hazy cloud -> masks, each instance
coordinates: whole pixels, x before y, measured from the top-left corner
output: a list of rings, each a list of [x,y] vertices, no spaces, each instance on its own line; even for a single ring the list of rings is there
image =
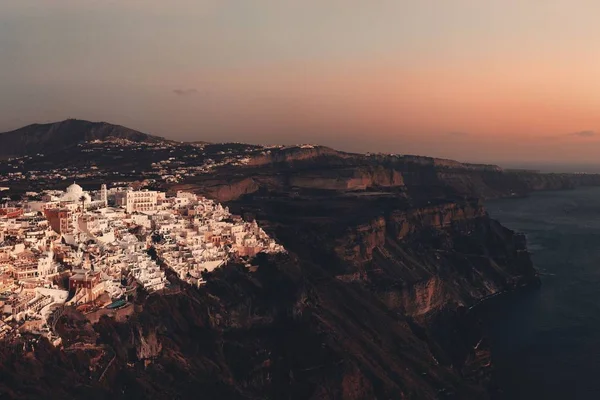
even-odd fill
[[[469,136],[469,133],[460,131],[452,131],[447,133],[447,136],[456,137],[464,137]]]
[[[583,131],[575,132],[570,135],[586,138],[593,137],[597,135],[597,132],[590,130],[585,130]]]
[[[191,89],[174,89],[173,92],[174,93],[179,96],[186,96],[193,95],[198,93],[198,90],[194,88],[189,88]]]

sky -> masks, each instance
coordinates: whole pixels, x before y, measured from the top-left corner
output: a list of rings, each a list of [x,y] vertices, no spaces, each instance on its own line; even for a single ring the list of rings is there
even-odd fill
[[[348,151],[427,155],[476,162],[520,163],[597,163],[600,144],[600,2],[593,0],[411,0],[0,0],[0,132],[35,123],[52,122],[68,118],[106,121],[177,140],[236,141],[269,144],[317,143]]]

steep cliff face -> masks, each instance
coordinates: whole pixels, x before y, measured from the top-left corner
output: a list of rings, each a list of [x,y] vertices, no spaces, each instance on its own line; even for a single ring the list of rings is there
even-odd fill
[[[0,393],[9,393],[11,398],[41,398],[43,393],[54,393],[58,399],[80,396],[95,398],[192,398],[201,392],[205,398],[252,399],[397,399],[486,398],[484,368],[489,362],[489,352],[464,312],[485,296],[537,281],[522,238],[490,219],[478,201],[447,202],[411,207],[401,198],[374,195],[353,197],[279,199],[272,194],[259,196],[255,194],[240,201],[291,250],[291,255],[257,258],[258,270],[253,273],[241,266],[230,265],[207,276],[208,284],[200,290],[183,286],[180,293],[139,297],[137,312],[121,323],[104,316],[93,326],[74,313],[57,324],[65,339],[65,350],[56,350],[42,340],[23,357],[21,347],[0,348]],[[331,205],[341,213],[319,212]]]
[[[240,169],[225,169],[218,171],[219,179],[209,177],[187,187],[204,193],[220,201],[233,201],[246,194],[254,193],[262,189],[288,192],[294,188],[339,191],[355,191],[377,189],[398,189],[411,198],[422,201],[460,197],[474,197],[486,199],[529,195],[532,191],[573,189],[578,186],[600,185],[600,175],[570,174],[546,174],[527,171],[506,171],[497,166],[458,163],[454,161],[412,156],[394,157],[383,156],[371,157],[336,152],[330,149],[317,147],[313,149],[296,148],[260,157],[260,161]]]
[[[245,170],[246,174],[230,176],[226,175],[219,179],[210,176],[196,184],[181,184],[173,186],[171,190],[181,190],[198,191],[207,196],[221,202],[228,202],[236,200],[243,196],[263,190],[282,192],[290,192],[296,189],[328,190],[336,192],[351,191],[358,191],[376,188],[396,189],[401,191],[404,187],[403,175],[400,171],[384,166],[335,164],[324,167],[315,167],[300,160],[300,164],[293,167],[254,169]]]
[[[338,244],[335,248],[338,257],[348,264],[348,266],[355,265],[362,265],[366,262],[372,260],[374,251],[378,248],[382,248],[385,244],[386,236],[387,221],[385,217],[381,216],[370,221],[350,228],[345,236],[337,240]]]
[[[296,173],[291,175],[289,179],[289,185],[296,187],[306,188],[333,190],[364,190],[375,187],[403,187],[404,185],[402,176],[400,172],[393,169],[388,169],[381,166],[373,167],[362,167],[327,170],[320,170]]]
[[[212,198],[217,199],[221,202],[227,202],[238,198],[244,195],[253,193],[259,190],[259,184],[252,178],[243,178],[230,181],[226,183],[219,183],[213,186],[207,187],[205,193]],[[181,189],[186,189],[185,187],[181,187]]]
[[[404,211],[393,211],[385,217],[378,217],[368,223],[349,228],[346,234],[337,240],[336,253],[350,267],[348,273],[353,274],[359,271],[363,279],[376,288],[378,294],[389,307],[412,316],[428,314],[449,307],[470,306],[486,296],[536,282],[537,276],[530,260],[522,237],[515,234],[489,218],[478,201],[463,203],[452,203]]]
[[[153,295],[143,301],[143,309],[128,321],[119,323],[104,316],[94,327],[98,335],[97,344],[69,344],[62,352],[41,340],[26,358],[19,358],[20,348],[7,348],[0,350],[1,393],[10,393],[11,398],[42,398],[41,394],[63,398],[85,395],[94,398],[195,398],[200,392],[205,399],[352,399],[395,398],[435,399],[444,393],[453,393],[463,398],[476,398],[484,394],[476,385],[463,380],[455,368],[437,360],[427,336],[417,336],[412,322],[390,311],[361,285],[349,285],[327,276],[320,267],[302,262],[294,258],[259,259],[260,267],[253,275],[233,265],[212,275],[204,291],[184,287],[180,294],[168,296]],[[106,350],[101,362],[94,362],[98,346]],[[43,363],[52,363],[52,369],[42,368]],[[34,379],[36,385],[26,384]]]
[[[280,163],[292,163],[301,161],[325,159],[329,157],[342,158],[351,157],[352,155],[345,153],[323,146],[297,146],[278,149],[272,151],[268,151],[268,154],[260,155],[252,157],[248,164],[250,166],[261,166]]]
[[[65,351],[54,350],[42,340],[22,358],[19,346],[0,350],[0,390],[14,398],[37,398],[43,393],[57,393],[57,399],[78,396],[128,398],[193,398],[199,394],[213,399],[392,399],[487,398],[485,387],[490,354],[467,310],[490,295],[539,282],[526,250],[525,239],[490,219],[476,195],[492,196],[510,194],[516,185],[522,190],[560,185],[562,181],[526,181],[490,167],[465,166],[439,161],[344,157],[303,148],[301,155],[238,169],[224,169],[193,184],[172,188],[194,190],[225,203],[236,213],[255,220],[289,250],[288,255],[258,257],[256,273],[234,264],[208,275],[207,285],[200,290],[183,285],[180,293],[139,298],[135,313],[121,322],[103,316],[93,327],[80,316],[72,315],[58,326],[64,326]],[[36,380],[36,386],[28,385],[25,377]],[[43,367],[44,363],[52,364],[52,370]]]
[[[391,225],[389,229],[396,239],[401,240],[413,233],[430,228],[440,230],[449,227],[454,223],[459,223],[486,216],[485,211],[481,202],[476,200],[469,202],[444,203],[439,205],[419,208],[408,210],[396,210],[391,213],[389,218]]]
[[[383,248],[386,244],[386,240],[390,238],[397,241],[402,241],[412,235],[426,231],[433,232],[438,231],[440,232],[454,224],[464,223],[477,218],[485,218],[486,214],[481,203],[477,201],[472,202],[450,203],[404,210],[391,210],[387,215],[379,217],[366,223],[348,229],[347,235],[338,240],[340,244],[336,250],[338,254],[346,263],[359,265],[372,260],[375,248]]]
[[[416,207],[411,205],[411,199],[402,200],[396,196],[389,196],[384,192],[353,198],[349,205],[346,196],[313,199],[324,213],[315,213],[301,196],[294,201],[279,201],[272,197],[255,196],[231,204],[254,215],[291,250],[321,267],[337,281],[363,288],[383,304],[389,312],[409,318],[411,328],[414,334],[426,343],[434,358],[444,365],[454,365],[456,373],[470,375],[473,379],[486,380],[481,368],[489,365],[489,351],[484,344],[474,347],[481,337],[472,343],[465,339],[477,336],[477,330],[464,316],[465,310],[489,296],[523,286],[536,285],[539,281],[526,249],[524,238],[505,228],[488,216],[479,199],[431,202]],[[332,213],[325,211],[331,206]]]

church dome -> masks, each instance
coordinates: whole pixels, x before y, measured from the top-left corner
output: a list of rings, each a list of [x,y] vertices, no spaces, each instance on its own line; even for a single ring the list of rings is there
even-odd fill
[[[74,183],[68,187],[66,191],[67,193],[76,194],[82,194],[83,192],[83,188],[75,183]]]

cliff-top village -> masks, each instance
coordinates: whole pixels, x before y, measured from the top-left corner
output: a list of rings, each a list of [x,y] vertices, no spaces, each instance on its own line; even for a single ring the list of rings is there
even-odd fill
[[[162,293],[169,290],[170,282],[166,279],[165,270],[171,270],[183,281],[198,286],[204,283],[202,273],[212,271],[233,259],[248,259],[260,252],[281,252],[285,250],[273,240],[254,222],[246,222],[230,213],[228,209],[204,197],[180,191],[169,197],[163,192],[147,190],[134,190],[130,187],[115,187],[108,189],[105,184],[93,192],[88,192],[74,182],[63,191],[50,190],[39,193],[30,193],[22,200],[3,203],[0,211],[0,338],[25,331],[46,335],[57,345],[61,339],[52,332],[52,314],[67,304],[74,306],[84,313],[99,312],[127,307],[131,295],[141,288],[148,292]]]

